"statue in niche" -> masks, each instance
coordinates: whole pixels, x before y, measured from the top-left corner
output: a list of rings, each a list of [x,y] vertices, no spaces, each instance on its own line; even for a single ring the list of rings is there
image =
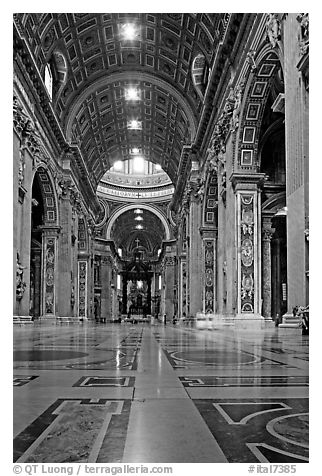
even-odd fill
[[[257,66],[255,60],[256,50],[250,50],[247,54],[247,56],[246,61],[250,64],[251,70],[253,73],[257,68]]]
[[[197,200],[202,202],[204,197],[205,191],[205,183],[204,179],[198,179],[198,184],[197,182],[195,197]]]
[[[281,38],[281,29],[280,22],[278,16],[278,14],[274,13],[270,13],[269,12],[268,17],[266,24],[266,30],[269,41],[273,48],[277,47],[278,42]]]
[[[307,13],[300,13],[297,15],[297,19],[300,24],[301,28],[301,32],[302,38],[306,38],[305,39],[309,37],[309,14]]]
[[[238,128],[239,124],[239,118],[241,109],[242,97],[244,86],[243,82],[239,85],[238,85],[235,93],[234,96],[235,101],[232,116],[232,128],[233,132]]]
[[[22,152],[21,150],[19,163],[18,176],[18,180],[19,186],[22,186],[24,179],[24,171],[25,167],[24,156],[23,150]]]
[[[23,279],[23,270],[25,269],[22,265],[20,261],[20,257],[18,252],[17,251],[16,266],[16,299],[21,300],[23,296],[26,286],[26,284]]]

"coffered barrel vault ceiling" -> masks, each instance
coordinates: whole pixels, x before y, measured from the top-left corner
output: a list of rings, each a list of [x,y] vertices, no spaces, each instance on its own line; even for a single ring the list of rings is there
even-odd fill
[[[109,14],[48,14],[16,14],[15,19],[33,54],[39,70],[43,78],[46,64],[55,64],[57,73],[54,86],[53,107],[68,141],[78,145],[85,160],[91,180],[97,184],[102,176],[111,166],[115,160],[126,159],[133,147],[139,148],[146,159],[161,165],[175,184],[177,179],[177,171],[182,147],[193,142],[202,109],[202,94],[207,82],[207,75],[215,59],[217,47],[223,37],[229,18],[229,14],[147,14]],[[122,39],[122,29],[128,22],[135,25],[137,36],[131,41]],[[140,90],[140,99],[136,101],[125,101],[125,90],[129,85]],[[134,119],[142,122],[142,130],[128,130],[127,123]]]
[[[136,214],[134,209],[132,209],[119,216],[113,225],[111,232],[111,237],[118,248],[122,248],[125,252],[130,253],[132,249],[139,245],[157,258],[157,249],[162,247],[162,242],[166,237],[165,229],[160,219],[155,214],[148,210],[143,209],[140,214]]]

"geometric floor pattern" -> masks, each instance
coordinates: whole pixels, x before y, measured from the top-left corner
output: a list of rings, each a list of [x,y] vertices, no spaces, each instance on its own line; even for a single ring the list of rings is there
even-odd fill
[[[309,461],[309,446],[308,393],[309,389],[308,360],[308,338],[295,331],[286,332],[276,327],[253,331],[229,328],[213,330],[198,330],[169,325],[129,324],[55,324],[42,322],[14,328],[13,380],[14,410],[13,428],[14,432],[13,461],[19,463],[248,463],[305,463]]]

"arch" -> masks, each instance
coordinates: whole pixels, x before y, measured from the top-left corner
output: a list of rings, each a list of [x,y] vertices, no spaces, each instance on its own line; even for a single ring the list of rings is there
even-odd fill
[[[259,157],[263,148],[263,147],[268,139],[269,139],[270,135],[277,131],[279,129],[283,122],[283,117],[279,118],[271,124],[269,126],[262,136],[260,138],[259,143],[259,147],[258,151],[259,155]]]
[[[278,47],[274,48],[273,50],[271,44],[265,42],[259,49],[254,59],[257,68],[267,55],[272,55],[272,59],[275,56],[277,60],[281,63],[281,66],[283,66],[283,57],[282,50]]]
[[[100,198],[98,198],[100,204],[101,212],[95,224],[96,227],[101,229],[108,220],[109,210],[108,203],[104,200]]]
[[[111,230],[113,225],[119,216],[128,211],[138,208],[138,207],[149,211],[157,216],[161,221],[164,227],[166,234],[166,240],[170,240],[170,229],[165,217],[159,210],[154,207],[150,205],[145,204],[141,204],[134,203],[136,204],[127,205],[117,209],[111,216],[108,223],[106,233],[106,237],[109,241],[111,238]]]
[[[277,194],[276,194],[265,201],[262,205],[262,211],[264,211],[277,212],[281,207],[286,205],[286,192],[281,192]]]
[[[56,193],[48,170],[41,165],[35,170],[35,173],[33,179],[34,181],[37,174],[44,203],[44,225],[58,225],[58,213]]]
[[[262,122],[271,84],[273,81],[278,65],[281,66],[280,60],[276,51],[269,45],[265,45],[261,51],[257,54],[255,63],[256,65],[253,72],[249,77],[245,96],[243,100],[243,106],[239,123],[238,140],[238,146],[236,151],[237,163],[237,167],[243,170],[252,171],[258,171],[259,167],[258,144],[260,136]]]

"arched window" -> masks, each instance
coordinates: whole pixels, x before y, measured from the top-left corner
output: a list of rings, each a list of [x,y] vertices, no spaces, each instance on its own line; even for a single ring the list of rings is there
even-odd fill
[[[200,53],[194,59],[192,65],[192,75],[193,83],[199,95],[203,98],[206,88],[208,81],[208,77],[209,69],[204,55]]]
[[[53,87],[53,78],[51,68],[49,64],[47,64],[45,68],[45,85],[48,93],[50,97],[50,99],[52,99]]]
[[[45,67],[44,76],[45,85],[51,100],[55,101],[60,92],[64,86],[66,82],[67,78],[67,64],[64,55],[58,51],[52,53]]]

